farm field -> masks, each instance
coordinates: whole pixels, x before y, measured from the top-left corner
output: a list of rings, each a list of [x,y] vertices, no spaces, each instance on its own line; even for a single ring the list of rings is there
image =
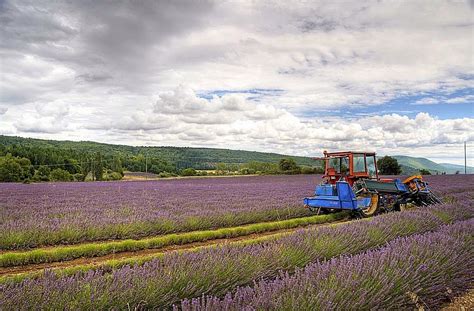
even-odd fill
[[[474,207],[474,175],[443,175],[426,177],[430,185],[447,204],[376,216],[372,219],[350,220],[343,214],[312,216],[302,207],[302,197],[311,195],[319,179],[313,175],[169,180],[134,182],[19,184],[0,184],[1,227],[0,276],[0,299],[7,310],[19,305],[25,308],[76,309],[172,308],[190,310],[299,309],[315,305],[318,309],[331,309],[331,303],[343,309],[369,309],[377,306],[391,309],[397,306],[414,307],[421,301],[429,306],[440,306],[466,291],[473,282],[474,254],[472,246]],[[356,287],[367,294],[363,300],[339,294]],[[348,283],[348,275],[353,275],[353,280]]]
[[[1,219],[0,240],[0,249],[12,249],[34,247],[42,245],[67,244],[89,241],[112,239],[135,238],[174,232],[181,232],[240,225],[251,223],[285,219],[310,215],[305,209],[297,208],[301,206],[301,198],[311,193],[317,181],[315,176],[265,176],[259,177],[217,178],[127,182],[72,183],[46,183],[29,185],[17,184],[0,184]]]

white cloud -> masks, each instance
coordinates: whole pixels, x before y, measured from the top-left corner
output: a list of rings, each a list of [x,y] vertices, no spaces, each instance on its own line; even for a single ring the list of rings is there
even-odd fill
[[[424,105],[445,104],[461,104],[470,103],[474,104],[474,95],[464,95],[466,96],[461,96],[448,98],[444,96],[439,96],[435,98],[431,97],[426,97],[416,101],[414,104],[417,105]]]
[[[444,102],[451,104],[469,103],[473,104],[474,106],[474,95],[467,95],[465,96],[457,97],[448,99]]]
[[[351,116],[350,120],[339,117],[307,118],[308,113],[359,106],[383,105],[394,98],[412,95],[429,96],[414,104],[472,103],[472,95],[449,98],[459,90],[472,88],[472,9],[467,2],[438,1],[434,4],[426,1],[386,2],[373,1],[365,2],[330,1],[282,3],[256,2],[133,2],[116,2],[112,11],[106,2],[6,2],[0,13],[1,48],[0,105],[9,110],[1,115],[0,132],[56,138],[77,138],[119,143],[216,146],[304,154],[318,153],[314,148],[373,148],[387,152],[392,148],[409,153],[416,144],[432,144],[444,149],[464,139],[472,139],[472,111],[465,112],[466,118],[448,120],[425,114],[409,117],[395,113],[364,117]],[[277,95],[269,93],[252,100],[245,90],[280,89]],[[213,94],[216,89],[237,92],[207,100],[195,94]],[[426,148],[426,155],[437,151]]]
[[[50,134],[59,133],[69,129],[69,125],[66,119],[70,111],[69,105],[61,102],[53,102],[45,104],[37,104],[35,107],[35,112],[30,112],[24,113],[14,125],[18,131],[36,133],[48,133]]]
[[[440,103],[440,100],[435,98],[425,97],[427,98],[423,98],[418,100],[413,104],[420,105],[429,105],[436,104]]]

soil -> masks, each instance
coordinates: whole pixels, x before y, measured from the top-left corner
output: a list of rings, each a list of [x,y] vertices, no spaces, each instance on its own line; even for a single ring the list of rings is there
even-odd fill
[[[471,284],[471,289],[466,292],[462,295],[454,298],[452,302],[445,306],[440,310],[445,311],[463,311],[474,310],[474,284]]]

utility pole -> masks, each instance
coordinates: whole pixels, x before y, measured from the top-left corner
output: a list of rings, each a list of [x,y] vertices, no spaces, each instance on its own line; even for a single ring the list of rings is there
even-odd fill
[[[464,158],[465,162],[464,160],[465,164],[465,174],[467,174],[467,153],[466,140],[464,143]]]
[[[147,153],[145,156],[145,170],[146,174],[145,177],[147,181],[147,176],[148,178],[147,173]]]
[[[95,159],[93,159],[92,164],[92,181],[95,181]]]

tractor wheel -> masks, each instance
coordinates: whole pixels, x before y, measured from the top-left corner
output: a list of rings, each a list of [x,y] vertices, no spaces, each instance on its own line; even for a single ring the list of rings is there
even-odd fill
[[[378,204],[379,198],[378,194],[372,194],[371,197],[371,201],[370,205],[366,208],[362,209],[360,209],[360,212],[362,216],[364,218],[373,216],[378,210]]]

